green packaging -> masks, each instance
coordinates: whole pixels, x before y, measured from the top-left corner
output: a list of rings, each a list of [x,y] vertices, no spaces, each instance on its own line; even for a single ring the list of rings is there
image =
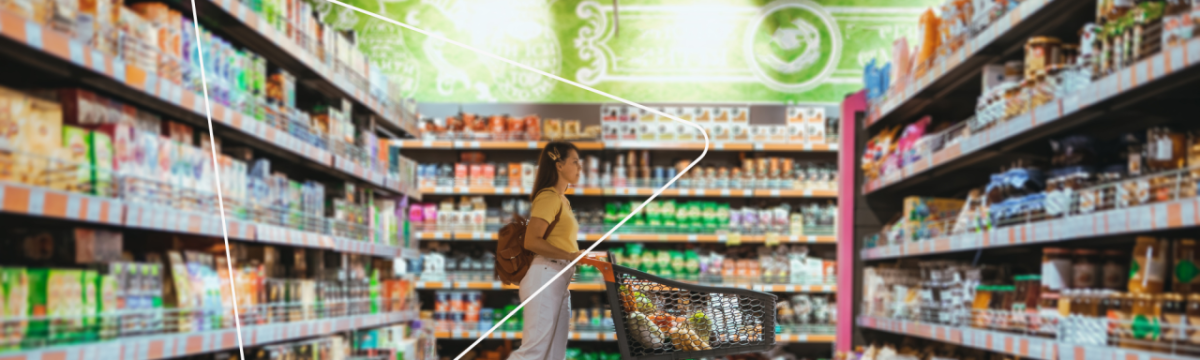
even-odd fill
[[[82,316],[82,324],[81,341],[89,342],[97,340],[99,323],[97,308],[98,299],[97,282],[98,272],[91,270],[84,270],[79,272],[80,283],[82,287],[80,297],[81,304],[79,311]]]
[[[63,126],[63,147],[67,150],[68,158],[63,160],[67,161],[67,165],[74,169],[74,175],[68,177],[66,184],[64,184],[65,190],[77,192],[86,192],[90,193],[92,171],[90,166],[91,160],[91,149],[89,131],[85,129],[73,126]]]
[[[111,339],[117,335],[117,328],[119,324],[114,314],[118,311],[118,282],[116,277],[111,275],[100,275],[96,277],[97,291],[96,312],[99,317],[99,325],[98,336],[102,339]]]
[[[27,315],[32,318],[29,322],[25,338],[30,340],[34,343],[39,343],[49,339],[50,335],[50,326],[47,320],[45,319],[48,315],[47,300],[51,269],[45,268],[30,268],[27,272],[29,284],[28,301],[28,311]]]
[[[90,159],[90,184],[94,195],[107,197],[115,195],[113,189],[113,168],[115,152],[112,138],[108,134],[97,131],[89,131]]]
[[[660,209],[660,217],[662,221],[662,226],[667,229],[672,229],[677,226],[676,211],[677,206],[675,200],[665,200]]]
[[[0,319],[25,319],[29,314],[29,278],[25,269],[18,267],[0,268]],[[0,344],[0,350],[9,350],[19,348],[28,325],[26,321],[15,321],[9,320],[4,323],[5,336]]]

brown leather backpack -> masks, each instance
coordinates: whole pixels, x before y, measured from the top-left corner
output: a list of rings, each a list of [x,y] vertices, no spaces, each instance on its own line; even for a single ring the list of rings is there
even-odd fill
[[[525,276],[530,268],[531,263],[535,255],[532,251],[527,250],[524,245],[527,228],[528,220],[515,214],[513,220],[499,230],[495,269],[497,276],[503,284],[519,285],[521,281]],[[544,240],[558,223],[562,208],[560,202],[560,207],[554,219],[548,226],[543,236]]]

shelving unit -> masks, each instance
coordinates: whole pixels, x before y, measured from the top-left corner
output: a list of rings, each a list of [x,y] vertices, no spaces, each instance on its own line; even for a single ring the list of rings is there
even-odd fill
[[[248,149],[247,156],[270,160],[285,178],[310,180],[332,188],[345,184],[370,191],[372,199],[399,199],[416,192],[415,179],[405,178],[379,161],[352,159],[304,140],[295,132],[218,103],[211,90],[212,101],[206,110],[204,95],[140,65],[119,51],[109,54],[64,31],[24,17],[7,9],[0,10],[0,62],[8,74],[0,84],[23,92],[32,89],[80,88],[120,103],[127,108],[186,125],[207,140],[210,110],[214,135],[222,145]],[[123,190],[100,196],[24,183],[11,173],[14,160],[27,155],[59,161],[57,153],[22,154],[22,149],[8,149],[10,138],[0,140],[7,170],[0,182],[0,219],[9,225],[2,242],[13,245],[20,231],[48,231],[56,236],[69,233],[71,237],[53,238],[49,245],[74,248],[78,229],[116,233],[125,239],[115,251],[125,259],[89,262],[70,258],[21,259],[21,264],[6,263],[27,253],[14,250],[0,265],[4,271],[46,271],[52,279],[62,273],[80,272],[109,277],[125,276],[122,269],[131,257],[148,266],[135,271],[130,262],[129,274],[168,277],[171,271],[177,277],[195,276],[205,269],[192,269],[191,253],[183,275],[168,265],[170,255],[189,252],[208,255],[226,248],[220,243],[224,231],[214,202],[209,211],[194,210],[208,206],[202,201],[177,207],[129,197]],[[7,329],[0,359],[19,360],[136,358],[150,360],[178,358],[238,350],[238,335],[232,324],[232,310],[217,303],[218,310],[173,304],[180,299],[164,301],[159,292],[159,308],[132,308],[133,301],[125,302],[125,290],[121,290],[121,306],[105,303],[103,313],[74,318],[41,309],[42,314],[4,314],[0,320]],[[372,119],[364,131],[381,137],[407,135],[416,114],[404,107],[415,103],[389,100],[376,79],[348,79],[348,71],[308,53],[238,0],[196,0],[200,25],[235,43],[234,47],[261,55],[265,62],[299,76],[297,86],[328,97],[349,100],[355,116]],[[334,219],[324,214],[299,226],[246,220],[235,215],[226,196],[226,228],[229,239],[238,250],[261,243],[260,251],[310,256],[309,261],[345,265],[353,261],[368,262],[376,271],[396,260],[420,256],[416,249],[365,235],[360,237],[330,229]],[[242,311],[244,325],[241,334],[247,353],[260,347],[406,324],[419,318],[416,310],[393,311],[380,305],[377,309],[345,308],[346,303],[334,304],[336,295],[323,294],[302,310],[284,309],[282,287],[277,294],[256,301],[254,306],[288,311],[282,315]],[[100,320],[115,333],[82,340],[64,341],[45,334],[60,323],[80,322],[96,329],[54,328],[71,336],[100,330]],[[327,276],[292,272],[288,275],[262,275],[258,280],[292,282],[290,293],[300,292],[301,280],[314,287]],[[216,194],[178,195],[191,189],[185,185],[156,183],[153,192],[200,198]],[[165,0],[163,4],[192,21],[191,1]],[[183,314],[214,312],[202,327]],[[84,277],[83,286],[100,295],[101,281]],[[167,326],[138,328],[139,321],[155,318]],[[180,59],[156,53],[163,61],[181,65]],[[216,162],[204,151],[202,164],[209,168]],[[144,298],[146,307],[151,306],[150,289],[142,289]],[[209,264],[210,271],[227,275],[226,269]],[[258,211],[274,205],[251,203]],[[239,283],[239,296],[252,287]],[[10,116],[6,101],[2,121]],[[30,323],[44,325],[37,334]],[[195,141],[172,140],[195,147]],[[16,283],[5,283],[6,295]],[[139,39],[128,36],[126,46]],[[194,39],[186,39],[186,46],[194,46]],[[127,6],[125,1],[116,1],[115,6]],[[72,164],[88,171],[89,165]],[[185,323],[197,330],[186,332]],[[95,301],[85,304],[96,310]],[[215,264],[225,264],[223,255]],[[126,175],[114,172],[113,179]],[[230,311],[224,318],[216,313]]]
[[[0,359],[11,360],[33,360],[64,359],[97,360],[120,358],[135,358],[149,360],[168,359],[221,351],[238,349],[237,331],[232,328],[214,331],[186,334],[173,334],[126,338],[116,341],[111,341],[0,353]],[[264,325],[247,326],[242,328],[242,344],[247,347],[302,339],[409,321],[417,318],[414,312],[391,313],[351,316],[317,320]]]
[[[838,335],[854,339],[837,345],[838,352],[849,352],[853,346],[902,335],[1030,359],[1185,359],[1185,340],[1153,339],[1139,345],[1127,343],[1112,330],[1130,326],[1106,322],[1089,344],[1073,339],[1064,314],[1055,328],[1045,325],[1037,336],[1024,322],[1006,322],[1020,313],[970,303],[978,285],[1007,285],[1013,282],[988,278],[971,286],[965,318],[953,326],[948,318],[958,314],[935,305],[911,309],[913,304],[895,304],[916,312],[879,313],[880,289],[879,279],[916,280],[912,291],[930,292],[932,286],[947,286],[954,281],[933,285],[927,277],[944,265],[1011,270],[1009,276],[1042,272],[1038,279],[1047,276],[1041,262],[1044,248],[1100,249],[1117,250],[1125,257],[1135,237],[1185,237],[1200,224],[1200,199],[1190,190],[1195,182],[1195,163],[1162,169],[1139,168],[1131,174],[1122,169],[1119,178],[1098,178],[1101,167],[1123,162],[1134,149],[1112,150],[1119,138],[1135,144],[1148,128],[1168,126],[1176,130],[1195,131],[1191,116],[1198,96],[1191,90],[1200,84],[1200,39],[1190,38],[1145,56],[1066,93],[1052,93],[1046,103],[985,123],[974,123],[984,65],[1020,60],[1028,38],[1049,35],[1074,45],[1080,28],[1095,21],[1097,2],[1088,0],[1021,1],[1019,6],[950,54],[935,58],[926,75],[895,80],[884,96],[869,102],[864,91],[843,104],[845,111],[855,112],[859,121],[847,121],[854,139],[843,145],[857,150],[847,168],[859,169],[850,186],[855,199],[847,211],[853,212],[853,231],[843,232],[856,245],[838,260],[853,260],[854,284],[855,299],[839,315]],[[1075,134],[1087,138],[1089,158],[1079,161],[1086,170],[1080,187],[1039,185],[1028,193],[1048,196],[1037,210],[981,216],[987,223],[962,223],[959,217],[927,222],[904,201],[913,198],[963,200],[970,191],[996,182],[997,172],[1034,167],[1053,179],[1052,171],[1070,167],[1058,154],[1060,142]],[[861,169],[868,138],[918,121],[928,115],[940,129],[920,136],[925,145],[904,156],[902,167],[891,167],[867,174]],[[1133,185],[1155,182],[1154,195],[1146,198],[1131,195]],[[1098,280],[1093,286],[1060,285],[1064,300],[1069,289],[1090,289],[1088,293],[1101,291]],[[1049,199],[1050,193],[1071,187],[1065,200]],[[1025,194],[1020,192],[991,199],[983,207]],[[1071,311],[1070,321],[1088,321],[1091,317]],[[1109,191],[1105,195],[1092,199],[1093,191]],[[1103,286],[1118,294],[1124,286],[1118,288]],[[965,210],[959,216],[974,221]],[[905,225],[884,225],[912,220]],[[1146,40],[1161,41],[1156,34]]]

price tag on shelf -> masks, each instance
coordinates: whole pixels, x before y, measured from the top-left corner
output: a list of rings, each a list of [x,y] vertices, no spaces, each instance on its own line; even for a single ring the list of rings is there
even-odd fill
[[[771,232],[765,233],[765,245],[769,247],[771,246],[775,246],[780,245],[779,234]]]
[[[742,239],[740,233],[730,233],[727,235],[726,244],[729,246],[737,246],[742,244]]]

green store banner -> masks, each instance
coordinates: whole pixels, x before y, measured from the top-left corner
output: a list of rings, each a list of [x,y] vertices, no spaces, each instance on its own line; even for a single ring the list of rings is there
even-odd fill
[[[887,60],[894,40],[902,36],[915,39],[918,14],[939,2],[932,0],[764,0],[620,0],[615,22],[613,4],[610,0],[349,0],[350,4],[626,99],[643,102],[740,103],[838,103],[846,95],[862,88],[862,67],[872,58]],[[608,98],[326,2],[317,1],[326,22],[342,29],[356,29],[360,48],[406,90],[404,95],[425,102],[510,102],[583,103],[612,102]]]

